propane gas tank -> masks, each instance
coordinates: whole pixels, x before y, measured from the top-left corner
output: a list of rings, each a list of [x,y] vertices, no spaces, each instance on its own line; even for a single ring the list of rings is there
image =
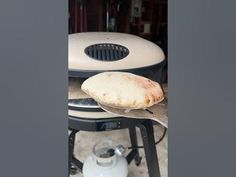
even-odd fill
[[[124,156],[124,149],[122,145],[118,145],[115,149],[112,145],[112,141],[108,139],[103,139],[103,140],[96,144],[93,148],[93,152],[86,160],[83,166],[83,176],[86,177],[127,177],[128,175],[128,164],[126,159]]]

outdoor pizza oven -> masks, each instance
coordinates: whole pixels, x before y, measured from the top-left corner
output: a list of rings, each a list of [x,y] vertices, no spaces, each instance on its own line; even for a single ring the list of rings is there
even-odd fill
[[[157,45],[149,41],[137,36],[129,34],[109,32],[86,32],[82,33],[69,34],[69,51],[68,58],[69,76],[81,79],[81,85],[83,80],[98,73],[106,71],[125,71],[141,75],[146,73],[152,71],[156,74],[154,78],[157,82],[161,83],[161,70],[165,60],[165,56],[161,48]],[[114,117],[115,116],[104,111],[91,99],[80,99],[70,100],[69,107],[71,108],[68,113],[82,116],[88,118]],[[81,92],[80,97],[88,97]],[[80,86],[79,84],[76,89],[80,90]]]
[[[84,164],[73,156],[75,138],[75,134],[81,130],[84,131],[102,131],[128,128],[130,136],[132,147],[137,147],[137,140],[135,126],[140,126],[141,132],[145,132],[142,136],[145,150],[148,169],[150,177],[160,177],[159,167],[157,157],[155,150],[155,146],[152,123],[151,121],[144,121],[141,119],[127,119],[123,117],[119,117],[103,110],[94,100],[80,90],[81,85],[83,80],[96,74],[107,71],[123,71],[141,75],[145,74],[146,72],[155,71],[153,75],[155,81],[161,83],[161,70],[165,62],[165,56],[161,48],[155,44],[140,37],[128,34],[107,32],[86,32],[82,33],[69,34],[69,40],[68,67],[69,77],[73,79],[81,80],[75,89],[79,94],[69,99],[68,107],[69,121],[69,173],[73,173],[73,169],[78,169],[82,171]],[[141,158],[137,149],[132,149],[126,158],[128,163],[129,164],[133,159],[137,165],[141,164]]]

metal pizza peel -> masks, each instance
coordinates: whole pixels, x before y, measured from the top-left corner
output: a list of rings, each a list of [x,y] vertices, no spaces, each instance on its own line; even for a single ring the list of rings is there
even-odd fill
[[[146,109],[140,109],[127,111],[123,109],[119,109],[103,105],[99,103],[98,103],[101,108],[105,111],[116,115],[119,116],[130,118],[141,119],[150,119],[159,123],[165,127],[168,128],[168,124],[167,109],[167,99],[164,99],[162,102]]]
[[[94,99],[90,98],[84,98],[80,99],[70,99],[68,102],[69,109],[76,110],[88,111],[93,112],[93,111],[98,112],[96,111],[101,111],[96,109],[100,109],[115,115],[123,117],[139,119],[150,119],[159,123],[165,127],[168,128],[168,124],[167,107],[167,100],[166,98],[161,102],[153,106],[146,109],[142,109],[132,110],[128,111],[124,109],[119,109],[107,106],[97,102]]]

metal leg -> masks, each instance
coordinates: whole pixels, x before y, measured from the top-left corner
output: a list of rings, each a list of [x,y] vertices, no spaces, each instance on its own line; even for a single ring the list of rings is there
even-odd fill
[[[68,145],[69,145],[68,160],[68,176],[73,172],[74,174],[76,170],[73,166],[72,168],[72,159],[74,150],[75,136],[78,131],[76,130],[71,130],[73,131],[69,131],[69,140]],[[73,169],[72,171],[70,170]]]
[[[147,166],[148,167],[149,177],[160,177],[160,172],[158,160],[155,143],[154,133],[152,121],[150,120],[148,120],[139,125],[140,128],[143,141],[146,158]]]
[[[135,162],[136,165],[139,166],[141,162],[142,157],[140,157],[139,152],[140,151],[136,148],[135,150],[135,146],[136,147],[138,146],[137,139],[136,129],[135,127],[131,127],[130,129],[129,127],[129,134],[131,142],[131,147],[133,148],[133,152],[134,150],[136,154],[134,158]]]

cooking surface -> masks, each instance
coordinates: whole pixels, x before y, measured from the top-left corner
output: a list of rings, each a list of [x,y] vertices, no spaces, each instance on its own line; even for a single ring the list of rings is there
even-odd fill
[[[146,67],[158,64],[164,61],[165,56],[161,48],[155,44],[149,41],[139,37],[133,35],[121,33],[101,32],[86,32],[84,33],[78,33],[69,35],[69,62],[68,60],[69,66],[69,70],[81,70],[81,71],[85,70],[89,71],[108,70],[117,70],[132,69]],[[129,50],[129,54],[125,58],[115,61],[102,61],[96,60],[90,57],[85,53],[85,49],[89,46],[96,44],[100,44],[101,43],[106,43],[117,44],[125,47]]]

